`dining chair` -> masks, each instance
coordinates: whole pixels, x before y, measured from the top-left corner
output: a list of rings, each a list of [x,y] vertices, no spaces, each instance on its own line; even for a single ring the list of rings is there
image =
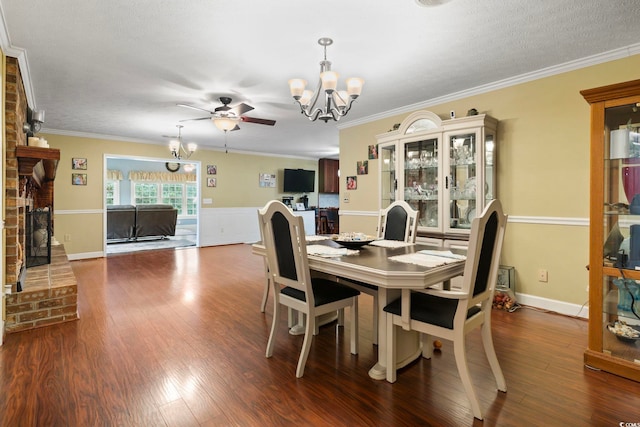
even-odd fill
[[[402,200],[399,200],[394,202],[386,208],[380,210],[378,220],[378,232],[377,237],[380,239],[402,241],[408,243],[415,243],[417,232],[417,219],[418,211],[413,210],[409,204]],[[372,341],[374,345],[378,345],[378,325],[379,321],[378,304],[378,287],[364,282],[357,281],[339,278],[340,282],[346,283],[358,290],[373,297],[373,314]]]
[[[381,210],[378,219],[378,239],[402,241],[409,243],[415,243],[417,235],[417,219],[418,211],[414,210],[408,203],[403,200],[397,200],[391,204],[386,208]]]
[[[497,384],[498,391],[506,392],[506,383],[494,349],[491,328],[491,313],[493,296],[497,279],[497,274],[507,218],[498,200],[492,200],[483,211],[482,215],[472,220],[469,244],[461,289],[450,290],[428,289],[417,291],[403,289],[401,297],[393,301],[385,307],[387,326],[386,380],[392,383],[396,381],[396,357],[395,350],[396,326],[420,332],[422,336],[422,356],[429,360],[433,353],[433,336],[453,341],[456,365],[475,418],[482,420],[483,416],[470,376],[466,355],[465,338],[468,333],[480,327],[484,350]]]
[[[352,288],[324,278],[312,278],[309,269],[303,221],[302,217],[296,216],[281,202],[275,200],[268,203],[258,214],[263,231],[269,269],[269,278],[274,289],[273,295],[274,305],[272,325],[266,351],[266,358],[272,357],[280,315],[280,305],[285,306],[305,315],[306,319],[303,343],[296,371],[296,377],[302,378],[316,326],[317,316],[350,307],[350,352],[357,355],[358,341],[358,296],[360,292]]]

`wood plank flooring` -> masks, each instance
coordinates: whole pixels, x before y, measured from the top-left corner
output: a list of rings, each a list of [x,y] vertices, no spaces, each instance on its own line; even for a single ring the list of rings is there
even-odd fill
[[[79,285],[79,321],[8,335],[0,351],[0,426],[393,426],[435,425],[440,426],[617,426],[622,423],[640,423],[640,383],[584,368],[581,357],[587,345],[587,323],[582,320],[525,309],[511,313],[493,311],[494,344],[507,381],[508,393],[498,393],[483,352],[479,334],[473,332],[467,340],[470,368],[485,416],[484,423],[474,419],[457,373],[450,342],[430,360],[421,359],[399,372],[396,384],[369,379],[367,372],[376,360],[376,347],[371,344],[371,298],[363,293],[360,303],[360,343],[358,356],[350,355],[348,331],[333,324],[324,326],[313,343],[303,379],[295,379],[295,369],[303,337],[288,335],[284,315],[272,359],[264,356],[273,310],[270,299],[266,314],[259,311],[263,287],[263,263],[246,244],[216,247],[158,251],[71,262]]]

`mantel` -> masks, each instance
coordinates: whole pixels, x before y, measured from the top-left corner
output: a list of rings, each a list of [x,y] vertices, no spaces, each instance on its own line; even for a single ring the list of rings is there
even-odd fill
[[[18,173],[22,176],[32,176],[36,184],[39,186],[46,181],[52,181],[55,179],[58,162],[60,158],[60,149],[26,146],[18,146],[16,150],[16,156],[18,160]]]

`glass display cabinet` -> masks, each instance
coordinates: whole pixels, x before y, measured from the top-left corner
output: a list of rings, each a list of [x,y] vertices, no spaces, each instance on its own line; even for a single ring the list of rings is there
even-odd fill
[[[590,173],[591,177],[590,223],[589,286],[589,342],[584,357],[585,365],[635,380],[640,382],[640,80],[580,91],[590,105],[591,113]]]
[[[497,121],[486,115],[476,115],[442,121],[434,112],[420,111],[409,115],[397,129],[377,136],[380,159],[380,207],[384,208],[397,199],[404,200],[418,212],[418,228],[420,236],[438,238],[468,236],[472,219],[481,212],[488,201],[495,197],[496,189],[494,165],[495,161],[495,141]]]

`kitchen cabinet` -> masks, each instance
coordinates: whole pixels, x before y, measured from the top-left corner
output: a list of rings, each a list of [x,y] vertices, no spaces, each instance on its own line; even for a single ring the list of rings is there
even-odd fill
[[[589,324],[588,347],[584,354],[585,365],[635,380],[640,381],[640,274],[640,183],[640,80],[580,91],[590,106],[590,185]]]
[[[339,161],[334,159],[319,159],[319,193],[339,193]]]
[[[421,111],[409,115],[397,129],[377,136],[379,158],[380,196],[380,208],[384,208],[396,200],[404,200],[418,211],[418,226],[419,236],[447,239],[468,238],[472,219],[481,213],[487,202],[496,197],[496,176],[495,172],[497,120],[484,114],[444,120],[430,111]]]

